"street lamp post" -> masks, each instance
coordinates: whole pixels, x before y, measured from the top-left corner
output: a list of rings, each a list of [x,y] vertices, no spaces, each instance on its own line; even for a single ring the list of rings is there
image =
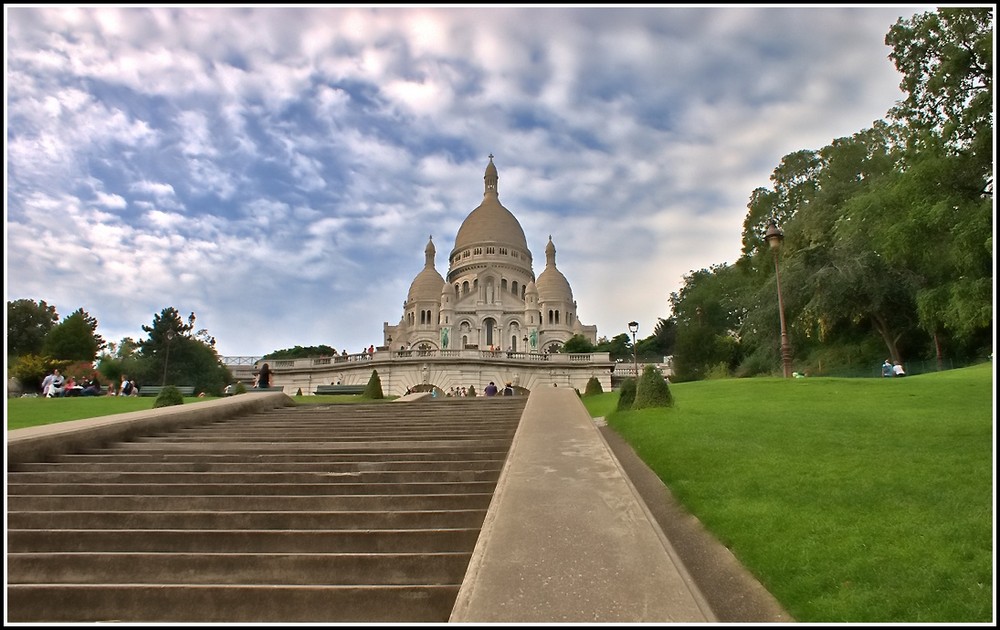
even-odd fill
[[[162,385],[165,386],[167,377],[167,370],[169,359],[169,354],[170,344],[175,335],[174,329],[169,329],[166,333],[166,352],[164,366],[163,380]]]
[[[639,326],[638,322],[634,321],[628,322],[628,328],[632,335],[633,345],[633,359],[635,375],[636,379],[638,379],[637,357],[636,342],[636,334],[638,330]]]
[[[772,219],[769,223],[765,238],[769,245],[774,257],[778,298],[779,314],[781,330],[781,353],[784,378],[792,377],[792,354],[789,342],[786,326],[778,260],[778,254],[784,238],[782,230],[776,226],[776,222]]]

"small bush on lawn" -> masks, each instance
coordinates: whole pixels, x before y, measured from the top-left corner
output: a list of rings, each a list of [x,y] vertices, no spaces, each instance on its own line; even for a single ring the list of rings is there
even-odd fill
[[[603,389],[601,384],[599,380],[596,376],[592,376],[588,381],[585,388],[584,396],[590,396],[594,395],[603,394]]]
[[[631,409],[636,397],[636,380],[632,378],[628,378],[621,384],[618,402],[616,410],[620,411],[629,410]]]
[[[247,393],[247,389],[245,385],[242,381],[239,381],[234,388],[234,394],[243,394]]]
[[[673,399],[669,387],[660,370],[655,365],[647,365],[638,383],[634,402],[631,408],[636,410],[641,409],[660,407],[673,407]]]
[[[157,408],[184,404],[183,403],[183,397],[179,390],[174,386],[166,386],[161,390],[153,404],[153,408]]]

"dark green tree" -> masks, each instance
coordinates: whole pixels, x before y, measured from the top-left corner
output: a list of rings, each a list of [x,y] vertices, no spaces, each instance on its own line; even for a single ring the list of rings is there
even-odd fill
[[[592,376],[587,382],[583,396],[591,396],[601,394],[603,394],[603,388],[598,378]]]
[[[54,306],[48,305],[44,300],[38,302],[28,299],[20,299],[7,302],[7,357],[15,357],[31,354],[40,355],[43,351],[45,337],[59,321],[59,316]]]
[[[653,365],[646,365],[636,387],[635,399],[632,406],[634,410],[658,407],[671,407],[674,403],[669,387],[662,373]]]
[[[571,337],[565,342],[560,350],[561,353],[591,353],[596,351],[597,347],[586,339],[582,334],[576,334]]]
[[[369,380],[362,394],[363,398],[375,400],[383,399],[384,397],[380,379],[377,370],[373,370]]]
[[[152,385],[175,384],[195,387],[196,394],[202,392],[220,396],[225,385],[234,380],[230,371],[221,361],[213,345],[203,340],[206,334],[193,333],[196,316],[192,312],[186,322],[182,320],[177,310],[172,307],[166,307],[154,319],[152,325],[142,327],[149,337],[139,342],[139,360],[136,365],[136,375],[140,385]]]
[[[903,76],[900,87],[907,96],[889,113],[894,119],[902,121],[916,132],[909,137],[914,144],[932,136],[940,137],[948,148],[974,157],[970,164],[976,177],[989,180],[989,188],[992,192],[993,150],[993,71],[994,9],[990,7],[945,7],[936,11],[919,14],[907,19],[900,18],[886,36],[885,43],[893,49],[889,57]]]
[[[614,361],[623,361],[627,359],[631,360],[631,347],[629,335],[626,333],[621,333],[610,339],[600,338],[595,351],[609,353],[609,358]]]
[[[621,411],[630,410],[635,400],[637,388],[637,379],[633,378],[626,378],[621,384],[619,391],[619,396],[616,408],[617,411]]]
[[[725,364],[731,370],[738,364],[742,352],[737,333],[747,313],[745,304],[746,278],[739,268],[723,264],[691,273],[685,277],[685,283],[679,292],[671,293],[670,300],[674,314],[675,338],[673,355],[673,366],[674,378],[679,381],[698,380],[720,364]],[[768,331],[762,334],[772,337]]]
[[[80,308],[51,329],[45,338],[43,346],[43,353],[61,360],[92,362],[96,359],[98,352],[106,346],[102,337],[96,333],[98,324],[96,319]]]

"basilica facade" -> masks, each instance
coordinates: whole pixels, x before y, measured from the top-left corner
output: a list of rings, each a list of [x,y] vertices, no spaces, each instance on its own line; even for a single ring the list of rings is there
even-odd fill
[[[550,234],[545,250],[545,269],[536,278],[532,266],[533,260],[521,225],[512,213],[499,202],[498,171],[490,154],[484,177],[484,196],[482,202],[463,221],[448,259],[448,273],[444,278],[435,267],[436,248],[431,236],[425,248],[425,264],[411,283],[399,322],[394,325],[384,322],[384,348],[389,351],[482,350],[545,354],[557,352],[573,335],[581,335],[593,344],[597,342],[596,326],[583,325],[577,315],[577,307],[569,282],[556,266],[556,250]]]

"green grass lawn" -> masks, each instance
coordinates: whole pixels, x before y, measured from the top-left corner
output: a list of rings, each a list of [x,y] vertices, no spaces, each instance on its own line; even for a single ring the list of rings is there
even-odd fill
[[[617,392],[582,399],[593,417],[601,416],[628,441],[690,511],[751,570],[797,621],[817,623],[990,623],[993,619],[994,400],[992,363],[974,367],[898,379],[768,378],[720,380],[670,385],[676,404],[674,408],[615,413]],[[7,401],[7,429],[152,408],[153,398],[12,399]],[[355,396],[293,397],[298,404],[359,401]]]
[[[672,384],[675,408],[613,413],[617,392],[583,399],[592,416],[602,416],[626,439],[688,509],[749,568],[799,622],[980,623],[993,621],[994,400],[992,363],[959,370],[894,379],[738,379]]]

